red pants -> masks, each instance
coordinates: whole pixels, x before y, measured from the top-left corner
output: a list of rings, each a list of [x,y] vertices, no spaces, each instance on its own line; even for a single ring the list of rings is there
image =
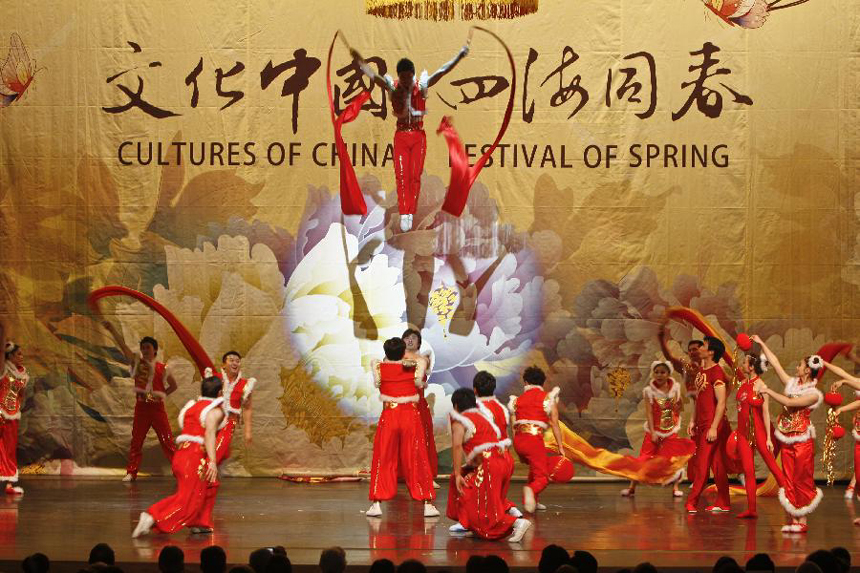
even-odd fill
[[[135,476],[138,472],[142,458],[142,448],[147,434],[150,428],[154,428],[162,449],[168,460],[172,460],[176,447],[171,429],[163,402],[159,401],[147,402],[143,400],[137,400],[135,406],[128,466],[126,472]]]
[[[5,482],[17,481],[18,477],[17,458],[16,454],[18,438],[19,420],[10,420],[0,417],[0,483]]]
[[[420,181],[426,153],[426,134],[422,129],[412,131],[396,131],[394,138],[394,165],[397,189],[399,214],[414,214],[416,210],[420,188]]]
[[[516,506],[507,497],[514,468],[514,459],[507,448],[503,455],[507,464],[507,469],[505,473],[500,476],[501,482],[502,494],[501,492],[505,512]],[[447,517],[455,521],[459,521],[460,503],[460,499],[456,487],[455,475],[452,472],[449,482],[449,492],[446,513]],[[464,470],[464,477],[466,477],[466,473],[474,471],[472,469]]]
[[[821,493],[815,485],[814,475],[815,439],[810,439],[802,442],[790,444],[783,444],[780,451],[785,480],[784,497],[780,495],[780,500],[787,512],[795,517],[799,517],[809,514],[817,506]]]
[[[471,472],[465,476],[466,484],[463,493],[458,495],[457,520],[467,529],[473,532],[476,536],[486,539],[498,539],[511,533],[515,517],[507,514],[508,508],[504,493],[504,484],[509,478],[510,462],[500,450],[494,449],[477,456],[478,466]],[[451,493],[457,492],[455,487]]]
[[[381,501],[391,499],[396,495],[398,468],[402,463],[401,471],[413,499],[427,501],[435,499],[429,460],[423,438],[424,434],[417,403],[398,404],[390,408],[386,402],[378,424],[374,440],[369,499],[373,501]]]
[[[433,420],[428,404],[424,396],[421,394],[418,404],[418,408],[421,419],[423,431],[423,442],[426,448],[432,476],[434,480],[438,473],[438,455],[435,442]]]
[[[743,470],[749,511],[756,512],[756,493],[757,489],[754,460],[754,452],[750,445],[747,437],[742,436],[739,431],[738,438],[738,450]],[[785,481],[783,473],[777,464],[773,454],[767,448],[767,437],[763,420],[756,414],[754,418],[755,428],[755,447],[758,452],[777,482],[780,488],[784,487]]]
[[[200,512],[204,505],[207,487],[207,483],[201,475],[205,468],[206,458],[204,446],[196,443],[185,442],[176,452],[173,458],[172,465],[173,473],[177,481],[177,488],[174,494],[152,505],[147,511],[155,519],[155,528],[164,533],[172,533],[189,524]]]
[[[717,439],[713,442],[708,442],[706,438],[709,425],[696,428],[695,440],[696,444],[696,455],[698,463],[695,470],[695,480],[691,491],[686,502],[691,505],[696,505],[708,479],[711,469],[713,470],[717,493],[716,506],[728,508],[730,504],[727,470],[728,461],[726,451],[726,443],[731,430],[726,422],[720,424],[717,434]]]
[[[213,513],[219,487],[220,487],[220,480],[207,484],[204,503],[200,512],[188,523],[188,527],[214,528]],[[230,448],[234,433],[238,423],[238,417],[231,413],[224,428],[218,432],[216,444],[216,463],[219,465],[229,458]]]
[[[519,432],[515,430],[513,442],[514,448],[521,461],[529,465],[529,473],[527,485],[531,488],[537,498],[538,494],[544,490],[548,484],[549,480],[549,471],[546,447],[542,436],[523,432]]]
[[[860,441],[855,440],[854,453],[854,465],[855,483],[860,483]],[[857,487],[855,484],[855,491]]]

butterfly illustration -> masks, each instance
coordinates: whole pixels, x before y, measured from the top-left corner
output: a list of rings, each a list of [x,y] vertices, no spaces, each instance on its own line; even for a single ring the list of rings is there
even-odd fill
[[[810,0],[794,0],[782,5],[785,0],[703,0],[706,6],[715,14],[730,25],[750,29],[756,29],[762,27],[770,14],[777,10],[794,7],[808,2]]]
[[[17,33],[12,33],[10,40],[10,47],[8,57],[0,68],[0,108],[7,107],[22,96],[32,82],[35,73],[34,62],[31,61],[21,38]]]

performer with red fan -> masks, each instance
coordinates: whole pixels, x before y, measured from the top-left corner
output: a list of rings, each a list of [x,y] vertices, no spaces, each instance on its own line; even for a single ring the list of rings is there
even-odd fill
[[[771,390],[760,379],[753,385],[753,391],[769,396],[782,405],[784,409],[777,419],[776,437],[782,443],[781,454],[785,486],[779,490],[779,499],[788,515],[788,523],[782,528],[784,532],[803,533],[807,531],[806,516],[815,510],[823,495],[821,490],[815,486],[814,477],[815,443],[815,428],[810,419],[812,411],[823,401],[823,395],[816,387],[818,377],[823,371],[825,361],[818,355],[804,357],[797,366],[796,376],[792,377],[787,374],[774,354],[758,335],[753,335],[752,340],[760,345],[766,357],[785,386],[785,395]]]
[[[656,456],[671,457],[693,454],[696,445],[691,440],[677,437],[681,427],[682,396],[680,386],[671,376],[672,368],[668,361],[654,361],[651,366],[652,378],[643,390],[646,412],[645,434],[640,452],[640,459],[649,459]],[[673,497],[682,497],[683,493],[677,488],[684,470],[680,470],[665,483],[673,483]],[[622,490],[621,495],[627,497],[634,496],[637,482],[631,481],[629,487]]]
[[[25,390],[30,378],[25,367],[23,353],[20,346],[8,339],[8,329],[5,323],[0,320],[0,377],[0,434],[0,483],[5,482],[5,495],[23,495],[23,489],[17,485],[18,479],[17,455],[18,433]]]
[[[112,323],[106,320],[102,323],[112,336],[126,361],[131,364],[130,372],[134,382],[134,390],[136,399],[127,471],[123,481],[135,481],[142,459],[142,449],[147,434],[152,427],[155,431],[167,460],[172,460],[175,450],[172,432],[163,401],[170,394],[176,390],[177,384],[173,376],[168,372],[164,363],[157,360],[158,342],[154,337],[144,336],[139,343],[139,353],[134,353],[128,346],[123,337]]]

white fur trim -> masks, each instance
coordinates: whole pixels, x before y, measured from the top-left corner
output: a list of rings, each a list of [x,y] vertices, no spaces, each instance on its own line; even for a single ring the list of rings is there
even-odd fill
[[[180,411],[178,417],[178,421],[180,430],[184,427],[184,419],[188,409],[194,405],[197,401],[192,399],[188,401],[184,407]]]
[[[762,369],[762,373],[763,373],[767,372],[770,368],[771,364],[764,353],[761,353],[759,357],[760,361],[760,368]]]
[[[542,421],[525,419],[517,419],[514,423],[515,427],[519,425],[529,424],[533,424],[538,426],[544,429],[548,429],[548,424]]]
[[[774,436],[782,443],[788,445],[802,442],[816,438],[816,432],[815,427],[811,422],[806,431],[802,433],[789,436],[784,434],[778,429],[774,427]]]
[[[246,384],[243,390],[243,402],[247,401],[254,389],[258,379],[252,377],[246,380]]]
[[[662,365],[667,367],[670,374],[675,371],[670,361],[666,360],[656,360],[651,363],[650,370],[653,374],[653,370],[659,365]]]
[[[856,398],[860,398],[860,390],[855,390],[855,396]]]
[[[464,441],[467,441],[473,437],[475,433],[476,429],[474,423],[470,419],[454,410],[452,410],[450,414],[451,419],[462,424],[465,428],[465,432]],[[473,410],[471,409],[466,411]]]
[[[201,412],[199,418],[201,426],[205,429],[205,421],[208,414],[211,410],[221,405],[224,401],[224,397],[220,397],[215,399],[210,399],[211,401]],[[223,428],[226,424],[226,415],[219,425],[219,429]]]
[[[465,465],[470,464],[473,459],[478,455],[493,448],[506,448],[510,447],[512,443],[510,439],[506,439],[501,441],[485,443],[475,447],[468,455],[465,460]]]
[[[418,394],[407,396],[395,397],[384,395],[380,395],[380,400],[384,402],[391,402],[399,404],[416,403],[420,400]]]
[[[157,362],[157,358],[151,362],[147,362],[150,366],[146,385],[144,389],[140,389],[135,386],[135,391],[143,390],[143,393],[151,393]],[[140,354],[136,354],[134,358],[131,374],[132,379],[136,378],[137,371],[141,364],[144,360]]]
[[[675,474],[661,483],[662,486],[668,485],[680,479],[684,472],[684,468],[678,470]]]
[[[552,405],[558,402],[559,399],[560,387],[556,387],[549,391],[544,401],[544,408],[545,412],[549,415],[552,410]]]
[[[516,411],[516,407],[517,397],[513,395],[511,395],[508,402],[507,407],[509,411],[514,412]]]
[[[496,435],[497,439],[501,439],[502,435],[500,430],[495,421],[494,417],[492,413],[482,402],[478,401],[477,406],[478,411],[485,417],[490,424],[494,431]]]
[[[175,442],[178,444],[186,442],[190,442],[197,443],[203,445],[204,443],[204,438],[202,437],[185,434],[181,434],[176,438]]]
[[[824,367],[824,362],[821,356],[816,354],[811,356],[810,356],[807,362],[807,366],[811,369],[820,370]]]
[[[4,410],[0,410],[0,417],[1,417],[7,420],[20,420],[21,418],[21,413],[19,410],[16,414],[12,415],[7,414]]]
[[[208,378],[213,376],[214,372],[212,368],[210,367],[206,367],[203,373],[204,378]]]
[[[795,507],[787,498],[784,488],[779,488],[778,494],[779,500],[781,504],[787,513],[797,518],[805,516],[813,512],[819,505],[824,494],[820,488],[816,488],[816,494],[812,501],[807,505],[801,508]]]
[[[785,394],[791,396],[799,396],[813,393],[817,394],[817,398],[816,402],[806,408],[813,410],[817,408],[823,401],[823,394],[817,389],[815,380],[802,385],[797,377],[793,377],[789,381],[785,388]]]
[[[18,482],[19,478],[19,472],[16,470],[15,474],[11,476],[0,476],[0,482]]]
[[[656,430],[652,432],[649,428],[647,420],[644,423],[644,427],[645,431],[654,435],[661,438],[668,438],[677,434],[680,430],[681,426],[681,421],[679,417],[679,420],[674,427],[670,430],[666,432],[658,431]]]
[[[855,429],[853,430],[852,431],[852,435],[855,440],[856,441],[860,442],[860,433]]]
[[[649,381],[648,385],[643,388],[643,396],[650,401],[652,401],[656,398],[671,398],[676,400],[680,400],[680,385],[674,379],[670,378],[670,384],[668,392],[661,390],[654,385],[654,380]]]
[[[506,426],[510,424],[510,413],[507,407],[498,400],[493,396],[487,397],[478,397],[477,400],[479,403],[494,402],[500,406],[504,414]]]
[[[25,366],[19,370],[10,360],[5,363],[5,373],[17,379],[25,382],[25,385],[29,380],[29,375]]]

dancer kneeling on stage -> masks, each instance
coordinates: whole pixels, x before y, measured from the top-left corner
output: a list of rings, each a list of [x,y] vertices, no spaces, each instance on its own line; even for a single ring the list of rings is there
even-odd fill
[[[201,398],[189,401],[180,413],[179,418],[182,433],[176,440],[179,447],[172,461],[173,473],[177,480],[177,489],[175,493],[151,506],[146,512],[141,513],[139,521],[132,535],[135,538],[149,533],[153,527],[164,533],[172,533],[193,522],[204,508],[208,485],[217,480],[216,445],[217,433],[225,419],[221,398],[222,382],[220,378],[213,376],[204,379],[201,384]]]
[[[538,495],[547,487],[549,480],[549,472],[547,451],[543,438],[544,430],[551,427],[557,444],[563,444],[558,418],[558,411],[557,407],[559,388],[555,388],[549,392],[545,392],[543,388],[546,376],[540,368],[533,366],[526,369],[523,375],[525,386],[523,394],[519,397],[511,396],[508,406],[513,413],[514,447],[521,460],[529,465],[528,483],[523,489],[524,509],[531,514],[537,509],[547,509],[537,502]]]
[[[672,367],[668,361],[656,361],[651,364],[652,378],[643,391],[646,407],[645,434],[639,457],[644,460],[659,457],[669,458],[687,453],[694,447],[690,440],[677,437],[681,424],[682,396],[680,386],[671,376]],[[684,496],[678,487],[684,470],[679,470],[678,474],[665,483],[673,483],[673,498]],[[634,497],[637,482],[631,481],[629,487],[621,491],[621,496]]]
[[[379,517],[382,513],[380,501],[392,499],[397,493],[398,468],[403,476],[413,499],[424,501],[424,517],[434,517],[441,515],[432,503],[435,497],[427,449],[423,442],[424,434],[421,418],[418,408],[419,397],[418,390],[424,383],[424,361],[404,360],[406,345],[401,338],[390,338],[383,345],[386,357],[384,361],[373,360],[371,364],[375,385],[379,388],[383,405],[374,440],[369,498],[373,503],[366,513],[367,517]]]
[[[810,419],[812,411],[823,401],[823,395],[816,387],[818,374],[824,366],[823,358],[816,355],[805,357],[797,366],[797,376],[791,377],[785,372],[778,359],[757,335],[750,338],[760,344],[766,357],[785,386],[785,395],[768,388],[761,380],[757,381],[753,389],[761,394],[769,396],[785,407],[777,420],[775,435],[782,445],[780,450],[785,486],[779,490],[779,499],[788,515],[788,523],[782,528],[782,532],[797,533],[807,533],[806,516],[816,509],[823,495],[821,490],[815,486],[814,475],[815,441],[815,429]]]
[[[457,500],[457,519],[465,529],[482,538],[493,540],[510,535],[509,542],[519,542],[530,525],[528,520],[511,516],[503,488],[510,478],[511,471],[510,460],[504,455],[511,444],[510,440],[502,437],[500,430],[488,415],[478,408],[474,391],[460,387],[451,397],[454,410],[451,415],[452,423],[452,449],[454,480]],[[448,495],[456,495],[453,491]]]

